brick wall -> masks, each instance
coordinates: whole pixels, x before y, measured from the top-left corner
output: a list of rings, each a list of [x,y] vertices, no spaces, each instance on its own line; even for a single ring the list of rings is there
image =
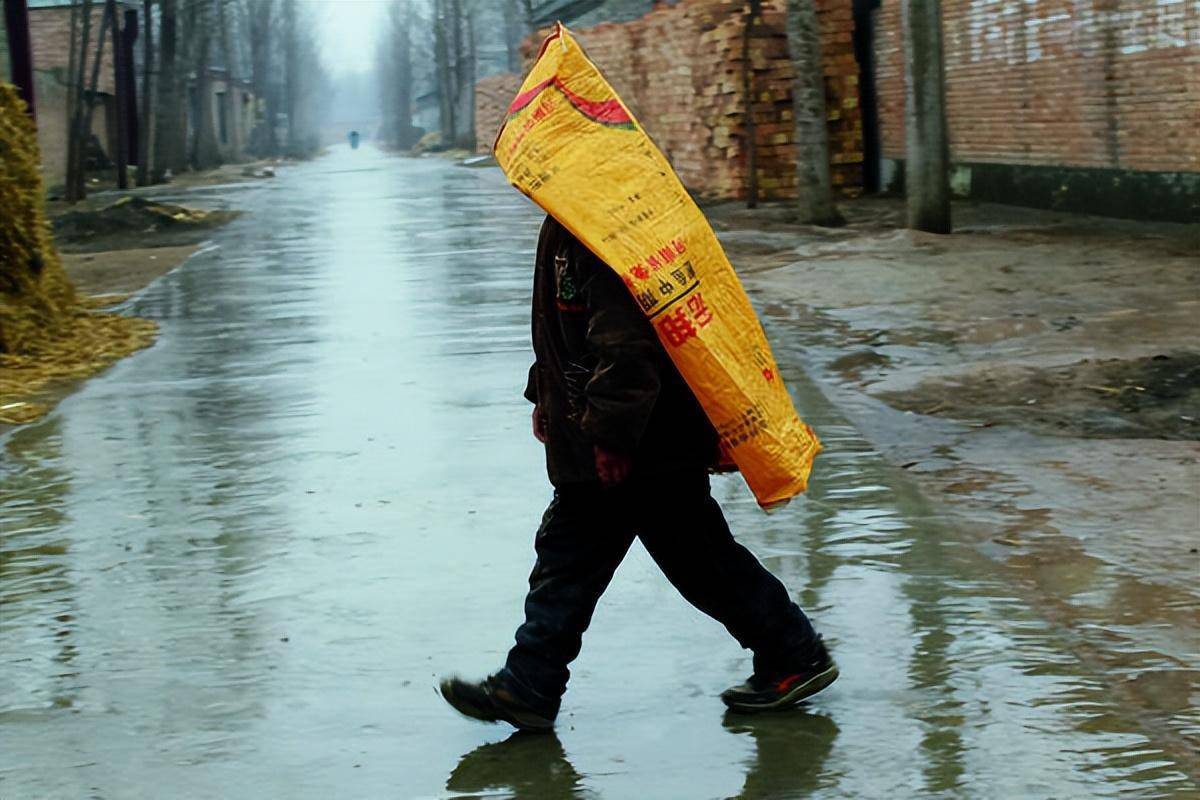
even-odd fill
[[[507,110],[518,91],[522,82],[521,76],[510,74],[500,74],[483,78],[475,84],[475,110],[477,151],[489,153],[500,124],[506,116]]]
[[[30,8],[29,15],[35,74],[35,93],[38,115],[38,136],[44,182],[49,188],[59,185],[64,181],[67,143],[67,93],[66,84],[69,53],[71,8],[67,7]],[[93,131],[101,141],[107,143],[113,126],[111,100],[105,97],[97,104],[93,117]],[[111,31],[107,32],[97,85],[97,91],[111,95],[113,89],[113,69]],[[85,78],[89,85],[97,40],[99,35],[104,5],[98,2],[93,4],[90,39]],[[9,69],[6,45],[0,40],[0,78],[7,78]]]
[[[943,0],[948,118],[952,155],[954,161],[1181,172],[1200,172],[1200,5],[1193,0]],[[899,0],[882,0],[876,43],[882,144],[885,157],[904,158],[904,91]]]
[[[682,0],[674,5],[659,5],[649,14],[627,23],[603,24],[573,32],[675,168],[685,185],[702,197],[743,198],[746,184],[745,103],[742,80],[742,43],[745,3],[738,0]],[[794,134],[791,113],[791,69],[787,51],[783,0],[765,0],[763,19],[750,47],[755,89],[752,110],[757,127],[760,190],[766,199],[794,195]],[[841,0],[817,0],[820,17],[834,183],[851,193],[861,186],[861,123],[858,106],[858,68],[853,54],[851,6]],[[491,97],[500,85],[489,79],[479,85],[490,95],[476,106],[480,149],[488,149],[504,110]],[[536,53],[542,34],[530,38],[523,47],[528,60]]]
[[[35,70],[47,72],[61,71],[61,77],[65,80],[69,57],[71,10],[68,6],[29,9],[30,36]],[[114,70],[112,59],[112,32],[110,27],[106,34],[97,87],[100,92],[113,94]],[[87,55],[85,84],[90,86],[93,62],[103,16],[104,3],[92,3],[90,41]],[[118,4],[118,15],[123,13],[124,7]]]

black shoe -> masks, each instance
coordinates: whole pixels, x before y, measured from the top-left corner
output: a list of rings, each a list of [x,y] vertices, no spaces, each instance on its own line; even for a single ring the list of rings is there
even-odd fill
[[[443,679],[440,685],[441,694],[447,702],[464,716],[486,722],[506,722],[521,730],[528,731],[551,731],[554,726],[554,719],[538,712],[520,699],[497,676],[491,676],[480,682],[469,682],[459,678]]]
[[[822,641],[818,640],[817,646],[809,662],[801,666],[797,671],[766,676],[754,674],[743,684],[728,689],[720,695],[723,702],[732,710],[740,712],[755,712],[790,708],[827,687],[838,677],[839,672]]]

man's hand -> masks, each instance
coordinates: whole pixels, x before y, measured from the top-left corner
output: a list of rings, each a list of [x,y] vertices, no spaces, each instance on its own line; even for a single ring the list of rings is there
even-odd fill
[[[632,458],[629,454],[613,452],[595,444],[594,449],[595,467],[599,478],[602,485],[608,488],[618,485],[626,480],[632,468]]]
[[[540,411],[540,407],[535,405],[532,415],[532,425],[534,437],[541,443],[546,444],[546,418]]]

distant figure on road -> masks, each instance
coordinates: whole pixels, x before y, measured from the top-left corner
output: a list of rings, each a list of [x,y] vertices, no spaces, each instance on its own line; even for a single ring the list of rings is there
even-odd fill
[[[718,436],[622,280],[550,216],[542,226],[535,266],[532,327],[535,358],[524,395],[533,403],[533,434],[546,448],[548,474],[555,492],[535,537],[536,558],[525,603],[525,618],[503,668],[479,683],[452,677],[441,682],[442,695],[461,714],[484,721],[504,721],[524,730],[551,730],[569,678],[568,664],[577,656],[596,604],[637,535],[669,580],[688,601],[723,624],[740,644],[754,652],[754,674],[744,683],[726,690],[721,698],[730,709],[747,712],[791,707],[832,683],[839,674],[819,635],[779,581],[733,538],[718,503],[711,497],[708,472],[718,457]]]
[[[353,149],[357,149],[359,145],[360,139],[360,135],[358,131],[354,130],[350,132],[348,137],[350,145]]]

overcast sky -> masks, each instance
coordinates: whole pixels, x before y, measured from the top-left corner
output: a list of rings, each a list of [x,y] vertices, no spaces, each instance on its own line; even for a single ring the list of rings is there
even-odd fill
[[[385,21],[389,0],[303,0],[314,7],[316,18],[321,21],[320,35],[326,68],[335,76],[370,70],[373,65],[376,44],[381,27]]]

